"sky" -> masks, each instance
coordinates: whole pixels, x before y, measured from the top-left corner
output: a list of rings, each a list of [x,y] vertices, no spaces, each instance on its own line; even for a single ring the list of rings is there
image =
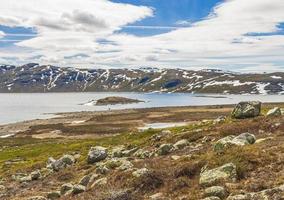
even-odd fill
[[[278,0],[47,0],[0,0],[0,64],[20,65],[32,62],[36,63],[70,67],[89,68],[98,67],[121,68],[128,68],[144,66],[174,68],[182,68],[193,70],[208,68],[215,68],[225,70],[251,72],[261,72],[284,71],[284,0]]]

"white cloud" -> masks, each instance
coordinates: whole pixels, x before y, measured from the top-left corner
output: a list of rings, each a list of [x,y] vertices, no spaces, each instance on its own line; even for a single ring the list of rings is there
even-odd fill
[[[252,70],[257,69],[261,70],[278,69],[283,68],[284,62],[284,35],[258,36],[248,36],[247,33],[268,33],[278,31],[278,25],[284,21],[284,0],[227,0],[223,3],[218,5],[206,19],[195,23],[188,21],[180,21],[175,24],[182,26],[190,23],[190,27],[167,27],[158,26],[154,27],[146,26],[139,27],[131,25],[132,23],[153,15],[153,10],[147,7],[111,2],[107,0],[84,0],[84,4],[79,0],[27,0],[23,1],[9,0],[9,3],[2,3],[0,10],[0,24],[10,26],[22,26],[35,28],[38,33],[37,37],[16,44],[23,49],[33,49],[33,51],[11,52],[13,56],[18,56],[19,60],[28,62],[28,58],[40,56],[38,62],[53,62],[50,64],[61,64],[68,65],[73,64],[92,65],[96,64],[113,65],[146,65],[183,67],[187,66],[195,68],[206,67],[230,68],[232,70]],[[154,36],[144,37],[139,37],[127,34],[117,33],[122,27],[146,29],[167,29],[171,32]],[[66,57],[80,54],[89,55],[86,57],[65,59]],[[10,52],[1,52],[0,58]],[[107,41],[102,44],[102,40]]]
[[[2,31],[0,31],[0,38],[1,38],[5,37],[5,33]]]

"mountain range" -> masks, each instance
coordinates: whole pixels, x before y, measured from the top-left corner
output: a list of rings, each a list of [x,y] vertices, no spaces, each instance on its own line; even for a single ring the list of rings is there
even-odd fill
[[[15,92],[175,92],[198,93],[244,94],[284,94],[284,72],[266,73],[246,73],[248,74],[212,69],[201,70],[197,71],[182,69],[164,69],[149,67],[145,67],[134,69],[84,69],[61,67],[46,65],[41,65],[34,63],[30,63],[22,66],[0,65],[0,92],[4,93]]]

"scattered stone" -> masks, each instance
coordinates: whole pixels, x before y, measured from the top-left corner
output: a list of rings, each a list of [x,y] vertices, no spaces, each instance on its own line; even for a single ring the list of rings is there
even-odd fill
[[[154,194],[149,197],[150,199],[151,200],[163,200],[163,198],[164,200],[163,193],[157,193],[155,194]]]
[[[92,164],[100,161],[105,159],[107,156],[107,149],[103,147],[99,146],[95,146],[97,147],[92,147],[89,152],[88,155],[88,156],[87,160],[88,164]]]
[[[211,196],[217,197],[221,199],[223,199],[227,197],[228,195],[228,193],[224,187],[220,186],[211,186],[213,187],[206,188],[205,191],[205,196],[208,197],[213,197]]]
[[[125,157],[129,157],[136,152],[136,151],[140,148],[137,147],[127,150],[122,151],[122,156]]]
[[[133,176],[138,178],[144,175],[149,173],[149,170],[146,168],[143,168],[139,169],[133,172],[132,174]]]
[[[48,199],[42,196],[35,196],[27,198],[27,200],[48,200]]]
[[[83,177],[82,178],[79,182],[79,185],[83,185],[83,186],[87,187],[87,186],[89,183],[92,176],[91,174],[89,175],[87,175]]]
[[[181,140],[175,143],[174,146],[175,149],[182,149],[189,145],[189,141],[185,139],[184,139],[182,140]]]
[[[31,180],[36,180],[40,179],[41,175],[41,174],[40,170],[36,170],[36,171],[31,172],[30,177],[31,175]]]
[[[261,111],[261,102],[257,101],[251,101],[249,102],[241,102],[238,104],[236,106],[232,112],[231,114],[232,118],[241,119],[256,117],[260,115]]]
[[[200,175],[200,179],[199,182],[201,186],[204,186],[209,187],[214,185],[218,183],[225,182],[234,182],[237,180],[237,176],[236,165],[233,164],[233,163],[229,163],[214,169],[209,170],[205,170],[203,169]]]
[[[269,200],[271,199],[276,200],[280,200],[283,198],[284,194],[284,185],[281,185],[281,186],[271,189],[267,189],[259,192],[253,193],[249,193],[241,195],[237,195],[228,197],[227,200]]]
[[[86,189],[86,187],[82,185],[76,184],[78,185],[74,185],[72,190],[72,194],[76,195],[77,194],[84,192]]]
[[[115,159],[115,157],[119,158],[123,157],[123,152],[125,149],[125,147],[123,146],[119,146],[115,147],[112,151],[112,157],[114,157]]]
[[[48,159],[47,164],[47,168],[51,169],[55,171],[59,171],[61,169],[66,168],[66,167],[74,164],[75,163],[75,159],[74,156],[70,155],[65,155],[60,158],[61,159],[56,160],[53,158],[52,157]]]
[[[168,154],[173,150],[174,146],[171,144],[163,144],[158,148],[157,153],[159,155],[167,155]]]
[[[215,196],[210,196],[212,197],[208,197],[202,200],[222,200],[220,198]]]
[[[96,186],[106,185],[107,183],[107,178],[105,177],[106,178],[102,178],[97,180],[92,184],[91,188],[95,187]]]
[[[140,149],[136,151],[133,155],[138,158],[142,159],[149,158],[152,156],[150,151],[145,150],[141,149]]]
[[[96,173],[105,175],[106,174],[111,170],[108,168],[103,164],[99,164],[97,165],[96,166]]]
[[[28,182],[32,181],[32,179],[30,175],[25,174],[21,173],[18,173],[12,176],[12,178],[13,180],[18,181],[21,183]]]
[[[220,123],[225,121],[226,119],[226,117],[224,116],[219,116],[218,118],[214,120],[214,123]]]
[[[150,138],[151,140],[156,142],[161,140],[161,139],[166,137],[171,134],[173,133],[169,130],[163,130],[162,132],[154,135]]]
[[[60,193],[61,195],[65,195],[71,193],[73,188],[73,184],[69,183],[65,183],[67,184],[63,184],[60,189]]]
[[[58,199],[59,199],[61,195],[60,191],[52,191],[54,192],[50,192],[47,194],[47,198],[51,200]]]
[[[109,194],[111,195],[103,200],[125,200],[132,199],[130,195],[131,195],[130,191],[115,191],[111,194]]]
[[[266,116],[281,116],[281,109],[278,107],[274,107],[276,108],[271,109],[267,112]]]
[[[243,133],[238,136],[234,137],[236,136],[232,136],[234,135],[228,136],[217,141],[214,146],[214,151],[220,151],[232,146],[242,146],[250,144],[254,144],[256,140],[256,138],[253,134],[247,133]]]
[[[122,164],[117,168],[118,170],[125,171],[129,170],[133,168],[133,164],[129,161],[127,160],[123,160]]]

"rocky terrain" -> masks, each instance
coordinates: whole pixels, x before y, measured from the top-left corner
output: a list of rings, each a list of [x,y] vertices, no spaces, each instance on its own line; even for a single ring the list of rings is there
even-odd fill
[[[37,200],[58,199],[67,200],[71,199],[120,200],[239,200],[284,200],[284,104],[262,104],[258,102],[243,102],[233,107],[198,107],[189,109],[187,117],[195,120],[186,126],[167,129],[150,129],[142,132],[133,130],[98,138],[79,139],[57,138],[36,139],[29,136],[28,132],[35,131],[34,127],[12,138],[7,138],[0,140],[1,149],[0,154],[0,170],[1,178],[0,189],[1,199],[18,199]],[[148,114],[154,115],[159,113],[159,108],[142,112],[149,118]],[[111,121],[118,113],[105,112],[105,116]],[[92,132],[88,124],[81,124],[81,130]],[[179,108],[173,116],[181,117],[186,114],[176,115],[187,108]],[[131,115],[129,110],[126,115],[121,115],[120,118],[127,118]],[[37,127],[37,131],[47,130],[45,126]],[[168,121],[172,112],[168,111]],[[49,128],[58,128],[58,126],[49,126]],[[97,118],[92,120],[101,121]]]
[[[113,92],[177,92],[200,93],[244,94],[284,94],[284,73],[282,72],[267,74],[242,74],[217,70],[207,70],[193,71],[181,69],[165,69],[149,68],[127,69],[85,69],[65,68],[47,65],[41,66],[37,64],[30,63],[22,66],[14,66],[0,65],[0,92],[88,92],[93,91],[98,92],[102,91]]]

